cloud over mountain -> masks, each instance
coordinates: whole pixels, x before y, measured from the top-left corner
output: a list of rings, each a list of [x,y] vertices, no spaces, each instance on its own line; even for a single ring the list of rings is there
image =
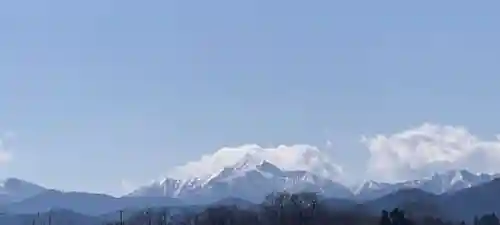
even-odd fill
[[[6,143],[6,142],[11,136],[10,132],[9,134],[8,132],[7,134],[0,136],[0,164],[4,164],[9,162],[11,161],[13,156]]]
[[[370,178],[387,181],[392,181],[417,178],[424,176],[428,176],[433,173],[453,169],[469,169],[473,171],[484,172],[500,172],[500,140],[498,136],[493,140],[489,141],[483,140],[472,134],[465,127],[455,126],[449,126],[426,123],[420,126],[394,134],[386,135],[379,134],[372,137],[363,137],[362,141],[369,150],[370,156],[367,167],[368,175]]]
[[[466,170],[476,173],[500,173],[500,140],[498,136],[490,140],[482,139],[468,131],[465,127],[425,123],[419,126],[391,134],[380,134],[366,137],[362,137],[362,142],[370,155],[366,164],[361,161],[357,164],[361,170],[366,169],[366,174],[355,174],[343,171],[342,162],[334,161],[323,151],[317,147],[309,145],[282,145],[266,148],[255,144],[251,144],[234,147],[225,147],[217,150],[213,153],[204,155],[200,158],[167,171],[166,177],[162,177],[154,182],[160,184],[169,180],[174,180],[180,182],[188,181],[194,184],[202,183],[217,175],[226,168],[237,168],[240,162],[260,163],[265,160],[282,170],[287,171],[297,170],[304,171],[338,182],[345,184],[353,180],[369,179],[381,182],[400,182],[428,178],[437,173]],[[347,152],[359,157],[359,152]],[[330,141],[325,148],[330,149],[332,145]],[[131,189],[129,183],[124,183],[127,189]]]
[[[232,166],[241,160],[246,157],[257,161],[262,160],[266,160],[284,170],[303,170],[311,172],[321,176],[328,177],[334,179],[340,179],[342,175],[342,169],[339,165],[332,163],[329,157],[322,152],[316,147],[308,145],[296,145],[288,146],[282,145],[271,148],[264,148],[258,145],[244,145],[237,147],[227,147],[220,149],[214,153],[202,156],[199,160],[190,162],[182,166],[175,168],[169,172],[168,176],[177,179],[184,179],[192,177],[205,177],[216,173],[227,167]]]

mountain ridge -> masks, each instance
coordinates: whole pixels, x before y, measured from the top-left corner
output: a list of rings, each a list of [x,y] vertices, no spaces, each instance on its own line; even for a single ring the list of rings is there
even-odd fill
[[[440,173],[435,173],[428,177],[421,179],[392,183],[378,182],[370,180],[365,182],[361,185],[355,191],[357,198],[361,200],[368,200],[377,198],[401,189],[412,188],[421,189],[434,194],[442,194],[457,191],[475,186],[491,181],[500,176],[497,174],[473,173],[467,170],[462,169],[460,170],[451,170]]]
[[[11,177],[5,179],[0,182],[0,205],[8,204],[26,199],[27,198],[34,196],[48,190],[48,189],[40,185],[20,179]]]
[[[369,205],[378,205],[377,200],[389,205],[390,201],[382,199],[385,197],[394,200],[394,193],[405,196],[404,201],[415,192],[423,192],[438,196],[439,201],[445,201],[444,196],[455,196],[455,193],[468,193],[463,191],[491,182],[499,176],[492,174],[475,174],[465,170],[452,170],[441,173],[436,173],[431,176],[418,180],[412,180],[396,183],[388,183],[373,181],[367,181],[354,190],[349,189],[341,183],[326,178],[310,171],[302,170],[285,170],[266,160],[249,155],[245,155],[242,159],[230,166],[225,167],[208,177],[179,180],[168,178],[141,187],[126,195],[119,197],[115,197],[103,194],[76,192],[64,192],[45,188],[29,182],[14,178],[7,179],[0,187],[0,192],[17,201],[8,201],[3,204],[2,211],[17,213],[30,213],[60,208],[70,209],[76,212],[93,215],[129,207],[145,207],[167,205],[181,205],[185,204],[196,205],[211,204],[226,199],[236,198],[255,203],[261,202],[269,193],[285,191],[292,193],[307,192],[317,192],[326,198],[341,199],[345,202],[353,201],[357,204],[364,204],[370,206],[367,208],[376,208]],[[425,204],[434,205],[434,201],[422,194],[420,199],[427,199]],[[454,203],[456,200],[445,200]],[[493,197],[496,193],[490,193]],[[414,190],[403,194],[409,190]]]
[[[281,191],[285,190],[293,192],[307,191],[316,191],[328,196],[343,197],[353,197],[349,189],[341,184],[307,171],[285,171],[266,160],[257,160],[253,158],[244,157],[243,159],[232,166],[224,168],[217,173],[204,180],[195,178],[190,180],[184,181],[167,178],[162,182],[155,183],[148,187],[142,187],[127,196],[158,196],[159,192],[163,196],[183,198],[203,198],[212,195],[218,196],[215,198],[221,198],[235,196],[246,196],[248,200],[255,201],[260,201],[267,194],[274,191]]]
[[[474,215],[489,213],[500,213],[500,204],[497,200],[500,196],[500,178],[496,178],[491,181],[450,193],[434,194],[418,188],[409,188],[401,189],[376,199],[360,202],[353,198],[339,198],[322,196],[321,201],[325,206],[332,207],[339,211],[359,211],[376,215],[382,210],[389,210],[393,208],[399,208],[403,209],[413,216],[426,216],[437,215],[456,220],[472,219]],[[251,202],[240,196],[233,196],[221,198],[202,204],[195,204],[188,202],[182,202],[176,199],[161,197],[116,197],[100,194],[73,192],[62,192],[54,190],[49,190],[41,194],[10,205],[2,210],[9,215],[42,213],[52,211],[68,210],[80,214],[95,216],[112,213],[119,210],[138,211],[148,208],[169,207],[187,207],[194,206],[198,208],[202,208],[211,206],[234,205],[247,208],[260,203]]]
[[[500,176],[496,174],[472,173],[466,170],[452,170],[441,173],[436,173],[431,176],[418,180],[412,180],[395,183],[380,182],[369,180],[363,183],[354,190],[350,190],[342,184],[316,175],[307,171],[285,171],[266,160],[251,160],[247,158],[230,167],[226,167],[217,173],[204,180],[197,178],[182,181],[169,178],[166,178],[162,181],[143,186],[122,197],[165,197],[187,199],[212,194],[203,190],[204,188],[211,189],[215,193],[214,188],[219,187],[230,193],[237,193],[233,195],[221,195],[213,198],[209,201],[226,197],[239,196],[237,188],[239,183],[249,187],[258,180],[262,183],[256,186],[262,189],[260,196],[273,191],[284,191],[297,192],[303,190],[314,190],[330,197],[345,198],[354,198],[359,201],[368,201],[392,193],[401,189],[416,188],[435,194],[451,193],[488,182]],[[0,205],[18,202],[49,190],[49,189],[30,182],[15,178],[9,178],[0,183]],[[247,199],[255,202],[259,199]],[[333,187],[338,187],[337,194]],[[189,194],[195,194],[191,198]]]
[[[166,178],[161,182],[157,182],[149,186],[143,186],[126,196],[165,196],[177,198],[189,198],[190,193],[197,193],[196,197],[213,194],[220,192],[230,193],[235,192],[238,183],[245,183],[244,187],[252,187],[251,183],[259,181],[260,185],[251,191],[257,192],[262,189],[261,193],[276,191],[288,191],[295,192],[303,190],[314,190],[330,197],[345,198],[354,198],[359,201],[369,201],[400,190],[410,188],[418,188],[434,194],[440,194],[457,191],[491,181],[499,175],[480,173],[475,174],[466,170],[451,170],[440,173],[435,173],[431,176],[419,179],[393,183],[381,182],[370,180],[363,183],[356,188],[350,189],[341,183],[322,177],[309,171],[298,171],[284,170],[266,160],[255,158],[248,154],[232,166],[228,166],[206,178],[192,178],[188,180],[177,180],[170,178]],[[261,197],[251,196],[246,200],[256,201],[264,195],[260,193]],[[231,195],[219,195],[215,198],[231,197]],[[266,178],[275,181],[266,183]],[[275,184],[280,182],[284,184],[281,186]],[[247,196],[240,193],[236,196]],[[338,187],[335,191],[333,186]]]

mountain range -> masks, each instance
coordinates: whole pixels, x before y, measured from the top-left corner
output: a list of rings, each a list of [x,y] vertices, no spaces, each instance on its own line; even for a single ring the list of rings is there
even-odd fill
[[[15,178],[9,178],[0,182],[0,204],[2,205],[20,201],[47,191],[45,187],[19,179]]]
[[[355,199],[321,198],[320,204],[338,211],[353,211],[366,214],[379,215],[381,210],[389,210],[396,207],[404,209],[411,217],[426,216],[436,216],[457,221],[463,220],[470,221],[474,216],[490,213],[500,214],[500,177],[490,181],[456,191],[439,194],[433,194],[417,188],[411,188],[401,189],[373,200],[360,201]],[[66,193],[50,190],[36,196],[14,203],[6,205],[6,210],[0,218],[0,224],[23,224],[35,217],[37,212],[41,212],[42,218],[51,215],[59,220],[70,221],[74,224],[100,224],[104,221],[109,221],[119,219],[118,209],[128,213],[127,217],[141,212],[147,207],[157,208],[167,207],[175,209],[193,208],[193,206],[167,198],[124,197],[116,198],[104,195],[85,193]],[[257,204],[240,198],[232,198],[221,199],[209,205],[236,205],[242,208],[249,208]],[[206,206],[196,206],[196,210],[202,209]],[[84,223],[79,223],[75,221],[88,221]]]
[[[194,178],[182,181],[182,180],[167,179],[142,187],[128,195],[135,197],[140,196],[157,197],[161,196],[166,197],[179,198],[189,202],[209,202],[228,197],[237,197],[256,202],[262,201],[265,196],[270,193],[276,191],[303,192],[303,191],[316,192],[328,197],[352,198],[353,194],[348,188],[341,184],[312,173],[307,171],[284,171],[267,161],[262,161],[258,162],[249,160],[238,162],[238,163],[231,167],[227,167],[223,169],[218,173],[214,174],[206,179]]]
[[[52,210],[65,209],[88,215],[96,215],[128,208],[138,209],[147,207],[209,204],[225,199],[240,199],[255,203],[261,202],[266,195],[276,191],[301,192],[316,192],[328,199],[345,199],[357,204],[394,205],[417,193],[419,200],[426,199],[443,199],[435,196],[454,196],[459,193],[463,194],[465,190],[482,187],[483,184],[495,183],[497,175],[475,174],[465,170],[455,170],[436,174],[428,178],[397,183],[383,183],[372,181],[365,182],[356,189],[352,190],[339,183],[306,171],[285,171],[267,161],[258,161],[244,160],[231,167],[227,167],[205,180],[199,179],[182,180],[168,179],[142,187],[122,197],[114,197],[109,195],[77,192],[65,192],[48,189],[38,185],[18,179],[11,178],[4,181],[1,186],[2,200],[2,210],[10,214],[45,212]],[[397,200],[402,196],[403,200]],[[496,194],[493,190],[492,195]]]
[[[109,195],[78,192],[65,192],[47,188],[21,179],[9,178],[0,183],[0,211],[9,214],[29,214],[59,210],[70,210],[80,214],[96,216],[124,209],[137,210],[148,207],[195,205],[205,205],[217,202],[248,202],[252,204],[262,202],[267,195],[273,192],[287,191],[292,193],[303,192],[316,192],[339,208],[359,207],[361,205],[368,211],[376,212],[381,209],[399,205],[410,207],[431,209],[438,208],[448,215],[456,211],[443,210],[445,204],[464,204],[477,205],[477,210],[469,212],[500,211],[500,203],[488,202],[500,193],[500,181],[496,174],[477,174],[464,170],[453,170],[442,173],[438,173],[426,178],[395,183],[387,183],[368,180],[355,188],[349,188],[329,176],[335,173],[335,167],[315,149],[302,149],[303,158],[298,159],[300,167],[277,165],[269,161],[258,152],[248,152],[233,163],[222,168],[211,174],[178,178],[168,177],[144,186],[121,197],[114,197]],[[468,215],[465,210],[453,207],[464,215]],[[483,199],[487,204],[483,205],[477,199]]]
[[[491,181],[500,176],[497,174],[475,174],[465,170],[453,170],[442,173],[437,173],[430,177],[418,180],[413,180],[396,183],[387,183],[372,181],[364,182],[357,190],[353,191],[358,199],[365,200],[375,199],[402,189],[419,189],[429,193],[436,194],[451,193]]]
[[[491,181],[500,176],[496,174],[477,174],[464,170],[452,170],[441,173],[436,173],[432,176],[421,179],[394,183],[387,183],[370,180],[363,183],[355,188],[349,188],[341,183],[316,172],[324,170],[320,166],[328,166],[324,162],[319,166],[313,162],[305,167],[307,170],[284,170],[266,160],[248,154],[239,161],[232,165],[225,167],[219,171],[208,176],[196,176],[185,179],[179,179],[167,178],[141,187],[126,196],[133,197],[168,197],[182,199],[187,202],[197,203],[214,201],[218,199],[230,197],[239,197],[254,202],[260,202],[268,194],[274,191],[303,192],[316,192],[326,197],[354,199],[364,201],[375,199],[402,189],[419,189],[434,194],[450,193]],[[310,170],[306,168],[315,168],[315,170]]]

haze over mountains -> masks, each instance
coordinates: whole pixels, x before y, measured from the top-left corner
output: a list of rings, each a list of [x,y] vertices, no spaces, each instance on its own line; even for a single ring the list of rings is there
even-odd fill
[[[304,146],[290,150],[283,146],[274,150],[256,148],[250,145],[244,154],[227,149],[223,150],[237,157],[223,159],[226,166],[214,165],[224,154],[211,157],[203,157],[201,161],[192,163],[172,170],[185,176],[171,176],[141,187],[121,197],[115,197],[103,194],[72,192],[64,192],[47,188],[25,181],[13,178],[5,180],[0,186],[2,210],[7,213],[26,214],[62,209],[71,210],[78,213],[95,216],[123,209],[138,209],[149,207],[192,205],[200,205],[233,199],[241,199],[235,202],[247,202],[259,203],[270,193],[280,191],[297,192],[316,192],[327,199],[337,199],[332,204],[350,208],[360,203],[369,210],[375,212],[380,209],[409,203],[431,204],[441,208],[443,203],[478,204],[477,210],[500,211],[500,204],[493,203],[485,207],[473,199],[495,197],[500,193],[494,189],[500,182],[495,174],[477,174],[464,170],[452,170],[421,179],[392,183],[377,182],[369,180],[352,189],[339,182],[343,172],[332,163],[329,158],[317,149]],[[185,168],[184,174],[178,172]],[[200,173],[196,174],[197,169]]]
[[[456,220],[468,220],[477,215],[494,212],[500,214],[500,204],[497,200],[500,196],[500,179],[494,179],[489,181],[477,179],[487,177],[483,175],[476,175],[468,177],[471,173],[464,171],[452,171],[442,174],[437,174],[431,178],[417,181],[407,182],[408,186],[397,184],[390,185],[389,191],[384,195],[370,199],[364,199],[360,197],[360,193],[355,192],[346,198],[328,197],[322,197],[323,203],[339,210],[359,210],[376,215],[382,210],[397,207],[403,208],[415,214],[430,215],[437,215]],[[15,202],[4,204],[2,210],[9,215],[31,214],[42,213],[51,211],[59,213],[66,210],[74,212],[64,215],[74,215],[78,217],[85,215],[92,218],[115,214],[119,210],[136,211],[151,207],[182,207],[196,204],[195,200],[186,198],[187,202],[175,198],[165,197],[126,196],[118,198],[102,194],[82,193],[73,192],[65,193],[53,190],[47,190],[37,195]],[[210,204],[236,205],[246,207],[255,203],[239,197],[230,197],[225,196],[218,196],[220,199],[212,198]],[[381,185],[376,187],[372,181],[372,188],[367,188],[368,184],[362,186],[364,190],[381,190]],[[441,194],[430,193],[430,190],[438,190]],[[440,186],[428,185],[441,183],[437,181],[442,181]],[[209,203],[198,202],[197,206]],[[335,188],[331,193],[338,193]],[[271,166],[265,163],[258,165]],[[432,186],[434,189],[424,189]],[[451,183],[445,183],[451,179]],[[115,220],[117,215],[112,216]],[[393,187],[403,187],[398,189]]]

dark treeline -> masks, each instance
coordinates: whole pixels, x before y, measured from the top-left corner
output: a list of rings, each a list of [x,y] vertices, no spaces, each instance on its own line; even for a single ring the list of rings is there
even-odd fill
[[[125,220],[109,223],[109,225],[225,225],[332,225],[336,224],[341,225],[464,225],[468,223],[462,221],[450,221],[439,218],[439,215],[433,216],[429,216],[413,217],[406,214],[404,210],[396,208],[388,211],[383,211],[378,215],[374,215],[366,212],[361,209],[340,210],[319,201],[318,196],[313,193],[302,193],[298,194],[280,193],[275,193],[266,197],[265,201],[259,205],[247,206],[239,206],[227,204],[221,205],[214,205],[207,207],[195,209],[187,209],[174,212],[169,208],[153,210],[149,210],[131,217]],[[500,225],[499,220],[495,214],[489,214],[474,218],[470,225]]]

